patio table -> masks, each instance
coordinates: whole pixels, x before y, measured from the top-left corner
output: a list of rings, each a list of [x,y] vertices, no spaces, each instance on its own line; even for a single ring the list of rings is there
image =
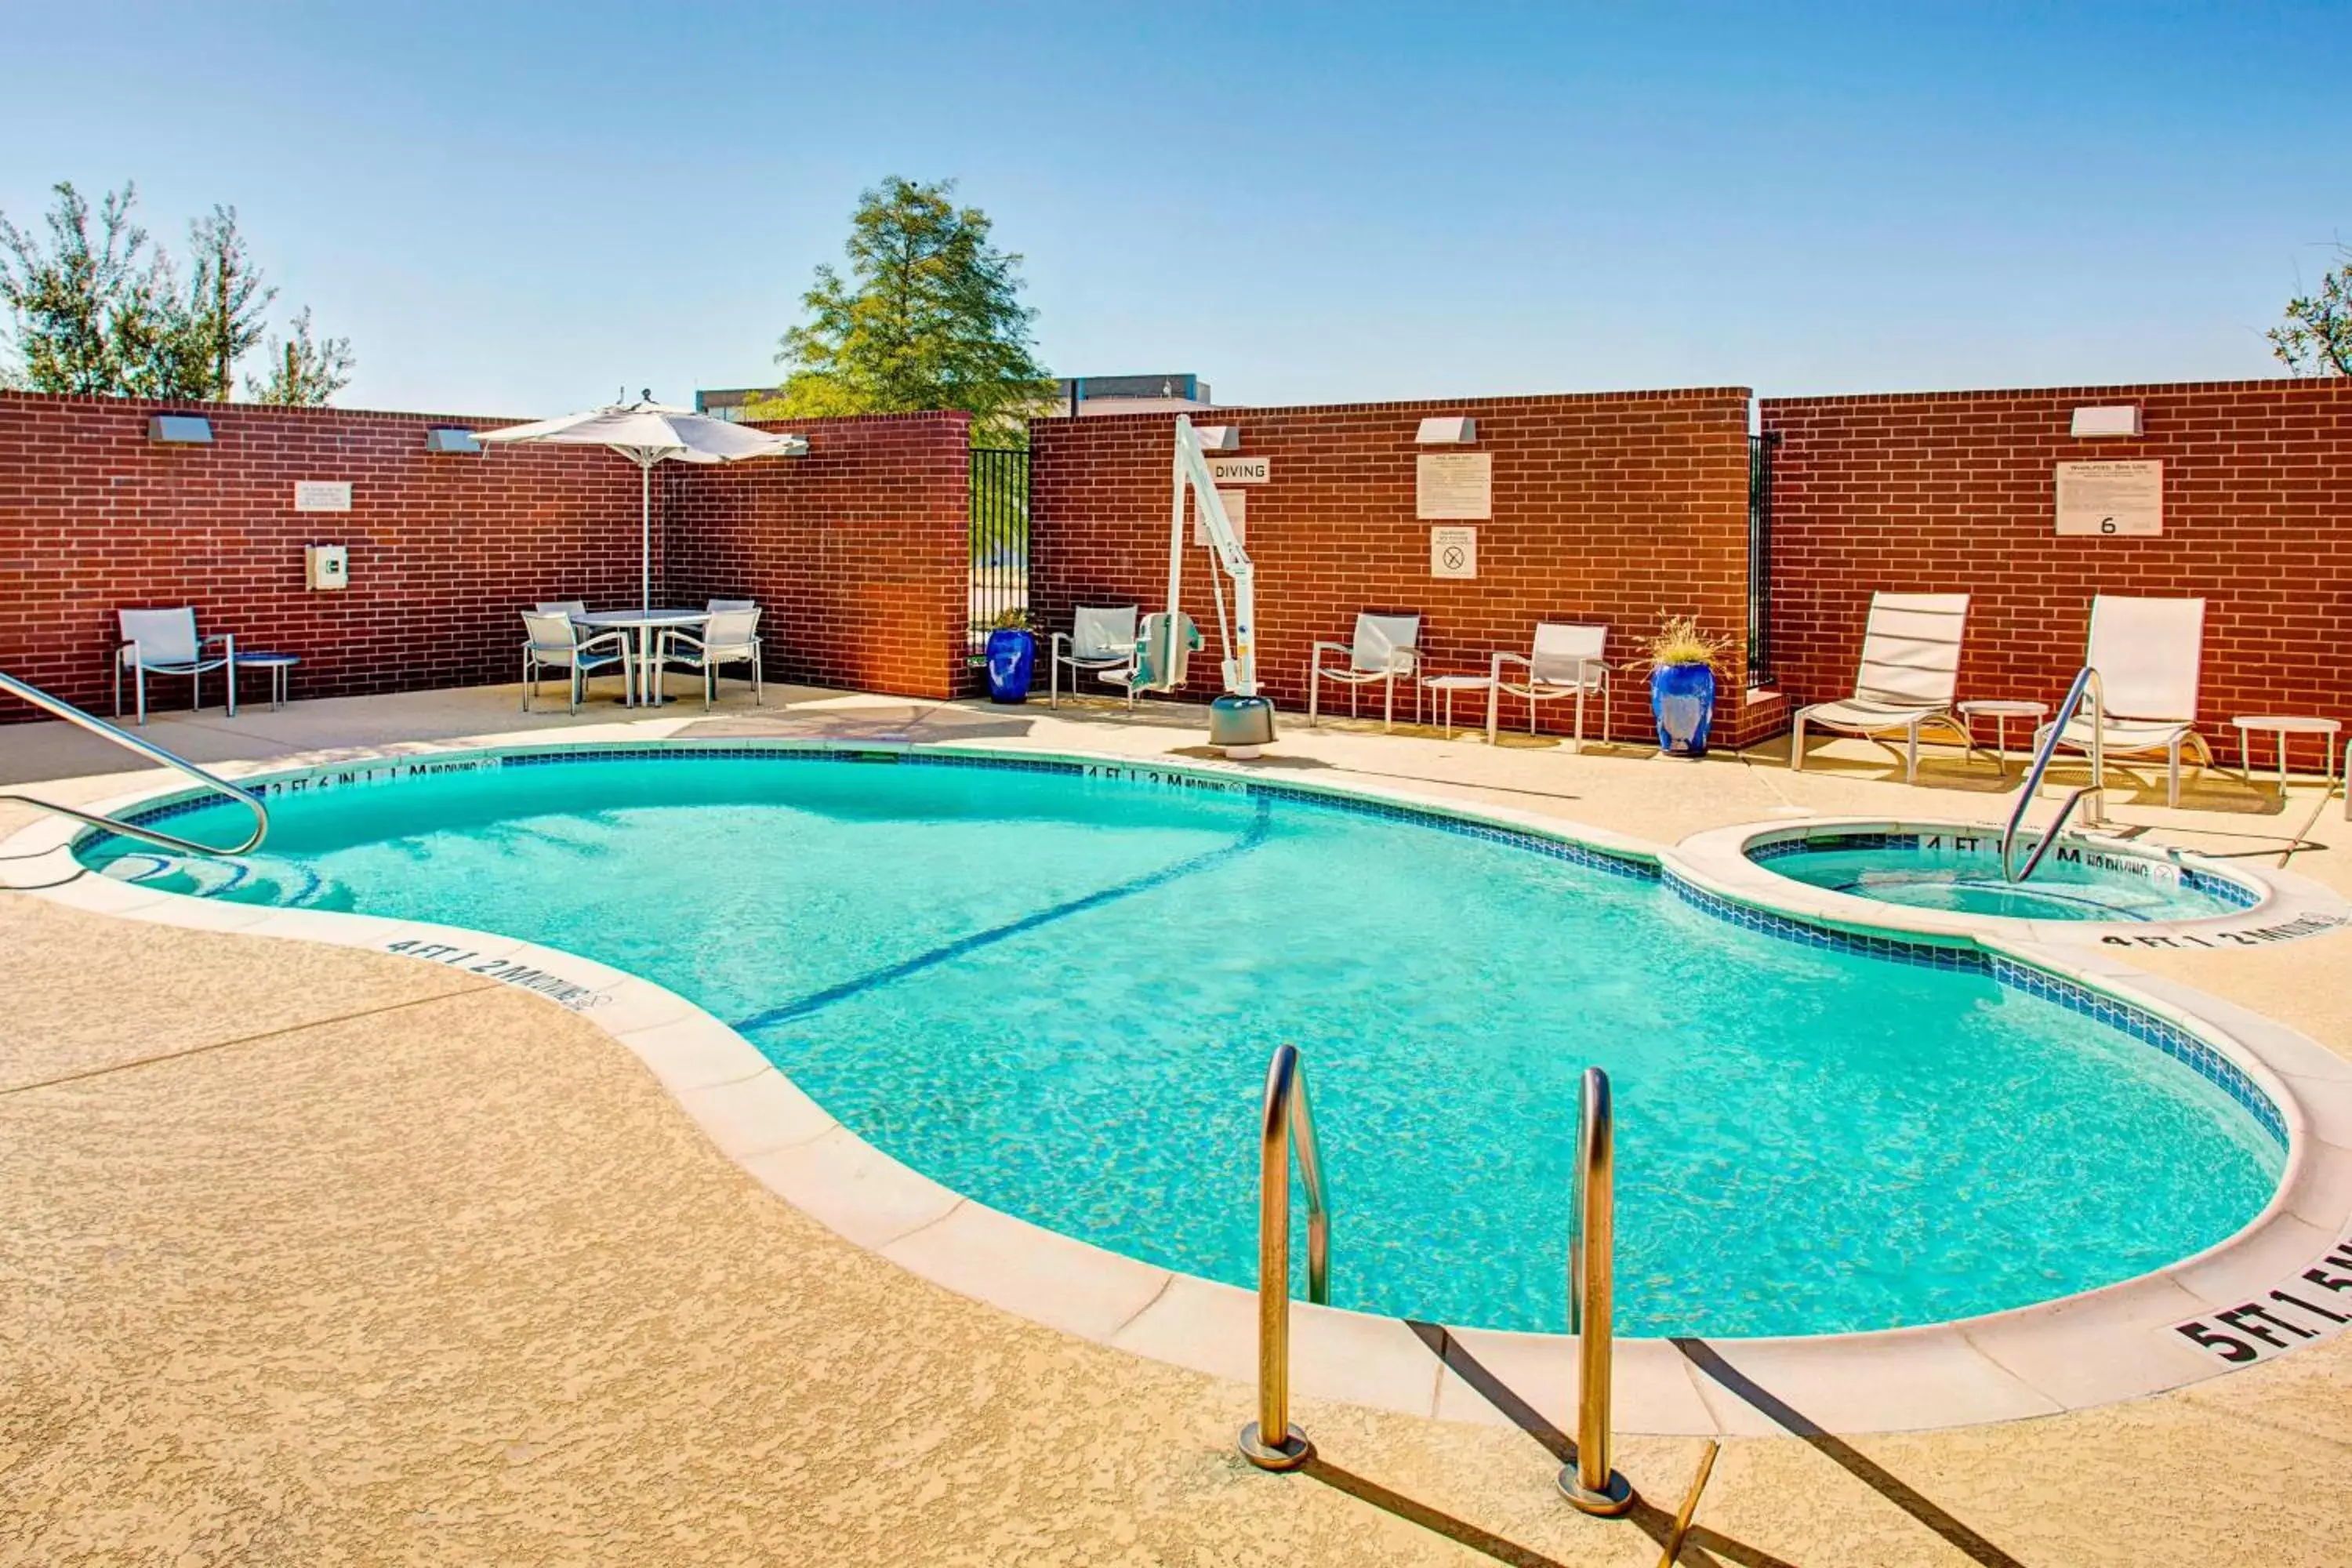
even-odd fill
[[[1423,676],[1418,682],[1422,688],[1438,694],[1443,706],[1442,729],[1450,740],[1453,731],[1452,703],[1455,692],[1491,690],[1494,682],[1488,674],[1446,673]]]
[[[2242,778],[2251,784],[2251,738],[2256,731],[2274,735],[2277,748],[2277,786],[2284,805],[2287,784],[2286,754],[2289,735],[2298,734],[2319,736],[2326,761],[2325,778],[2326,792],[2332,795],[2336,781],[2334,736],[2342,729],[2339,721],[2319,717],[2286,715],[2241,715],[2230,721],[2238,732]]]
[[[637,647],[635,657],[625,656],[625,679],[627,704],[659,706],[664,700],[660,689],[656,640],[661,630],[701,626],[710,619],[708,611],[688,608],[659,608],[644,610],[592,612],[572,616],[576,624],[600,629],[613,629],[635,633]]]
[[[238,675],[248,668],[264,670],[268,676],[270,684],[270,705],[273,710],[281,710],[288,699],[289,676],[290,668],[300,662],[299,656],[280,652],[238,650],[230,662],[230,683],[233,692]]]

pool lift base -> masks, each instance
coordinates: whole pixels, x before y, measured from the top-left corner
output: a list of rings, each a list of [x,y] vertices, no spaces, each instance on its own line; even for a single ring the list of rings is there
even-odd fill
[[[1261,748],[1275,740],[1274,711],[1271,700],[1262,696],[1241,696],[1229,693],[1216,698],[1210,707],[1210,745],[1221,749],[1229,760],[1251,760],[1262,755]]]
[[[1233,581],[1232,615],[1213,570],[1210,579],[1224,650],[1221,664],[1225,692],[1211,705],[1209,743],[1231,761],[1254,760],[1275,740],[1272,703],[1259,692],[1255,674],[1255,568],[1234,531],[1211,476],[1199,439],[1188,416],[1176,416],[1170,564],[1165,611],[1145,616],[1139,630],[1130,691],[1173,691],[1184,685],[1191,652],[1201,645],[1200,632],[1179,607],[1187,528],[1187,500],[1214,563]]]

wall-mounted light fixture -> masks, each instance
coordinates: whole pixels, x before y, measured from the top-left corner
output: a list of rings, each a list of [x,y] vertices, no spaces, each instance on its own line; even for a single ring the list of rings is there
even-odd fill
[[[151,417],[149,430],[150,440],[164,444],[213,444],[213,435],[208,419],[202,416],[159,415]]]
[[[2072,412],[2071,435],[2078,438],[2138,437],[2142,435],[2141,410],[2137,405],[2077,407]]]
[[[459,427],[432,427],[427,430],[425,447],[428,453],[479,454],[483,448],[472,430]]]
[[[1239,452],[1241,444],[1239,426],[1224,425],[1199,426],[1196,431],[1202,452],[1227,454]]]
[[[1476,439],[1476,422],[1474,416],[1427,416],[1420,422],[1416,440],[1417,445],[1463,445],[1475,443]]]

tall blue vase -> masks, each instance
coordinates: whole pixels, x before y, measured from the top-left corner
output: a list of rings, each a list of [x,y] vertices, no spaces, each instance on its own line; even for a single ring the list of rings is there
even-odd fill
[[[1007,628],[992,631],[986,645],[987,674],[992,701],[1013,705],[1025,702],[1034,675],[1034,637],[1029,631]]]
[[[1717,687],[1712,667],[1703,664],[1654,667],[1651,678],[1652,706],[1661,753],[1696,759],[1706,755]]]

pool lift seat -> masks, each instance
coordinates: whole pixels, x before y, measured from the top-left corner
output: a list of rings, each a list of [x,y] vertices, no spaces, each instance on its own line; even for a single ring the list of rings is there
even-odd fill
[[[1232,614],[1213,572],[1211,582],[1224,653],[1220,667],[1225,690],[1211,705],[1210,743],[1233,760],[1253,760],[1276,738],[1272,702],[1258,690],[1255,642],[1255,571],[1218,495],[1197,434],[1188,416],[1179,415],[1175,422],[1171,546],[1166,609],[1142,617],[1130,692],[1174,691],[1185,682],[1191,653],[1203,644],[1200,631],[1180,607],[1187,526],[1188,489],[1213,562],[1232,582]]]

